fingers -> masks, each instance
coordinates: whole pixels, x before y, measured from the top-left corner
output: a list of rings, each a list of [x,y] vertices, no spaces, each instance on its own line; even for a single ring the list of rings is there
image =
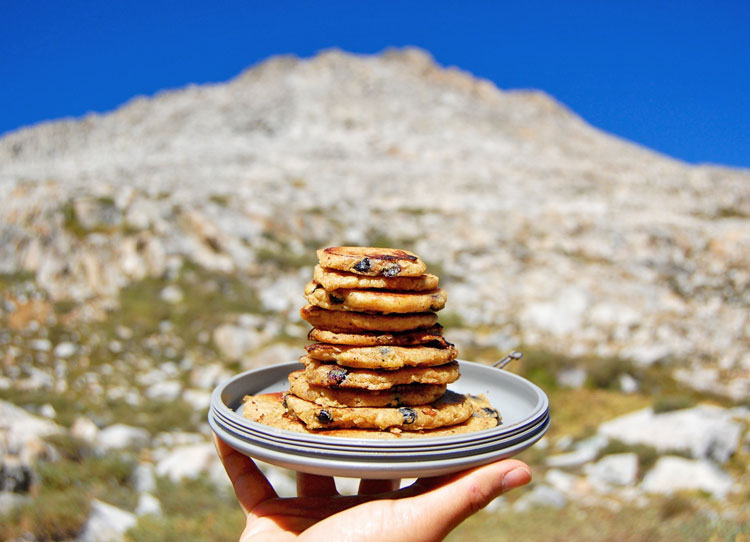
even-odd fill
[[[391,492],[399,488],[400,480],[385,480],[363,479],[360,481],[358,495],[371,495]]]
[[[297,486],[297,494],[299,497],[326,496],[332,496],[339,495],[335,483],[334,478],[329,476],[323,476],[299,472],[297,472],[296,480]]]
[[[429,490],[409,500],[418,501],[420,509],[430,510],[432,519],[420,527],[425,534],[424,540],[442,539],[461,522],[486,506],[494,499],[503,493],[526,484],[531,480],[531,471],[525,463],[517,460],[503,460],[449,477],[441,477],[429,480],[420,480],[413,486],[417,492],[420,486]]]
[[[232,484],[236,495],[241,506],[247,516],[257,505],[269,499],[276,498],[277,494],[266,478],[251,459],[230,447],[214,434],[214,441],[217,451]]]

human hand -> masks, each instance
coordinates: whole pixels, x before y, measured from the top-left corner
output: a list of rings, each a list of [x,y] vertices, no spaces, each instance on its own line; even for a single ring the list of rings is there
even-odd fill
[[[408,487],[398,490],[398,482],[389,480],[361,480],[358,495],[346,496],[339,495],[332,477],[297,472],[297,498],[279,498],[272,486],[251,459],[233,449],[214,435],[216,447],[246,517],[246,525],[239,542],[331,541],[382,542],[431,542],[441,540],[462,521],[483,508],[499,495],[529,482],[531,478],[530,468],[521,461],[508,459],[451,475],[419,479]]]

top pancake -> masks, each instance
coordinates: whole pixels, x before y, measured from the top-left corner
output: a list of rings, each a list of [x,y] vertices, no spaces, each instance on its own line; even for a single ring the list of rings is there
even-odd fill
[[[314,281],[322,285],[326,290],[331,291],[339,289],[383,289],[401,291],[423,291],[437,289],[440,279],[435,275],[427,273],[417,277],[405,277],[397,276],[393,277],[381,276],[371,277],[323,267],[316,264],[314,271]]]
[[[346,271],[359,275],[393,277],[417,277],[424,274],[426,270],[426,265],[417,255],[401,249],[366,247],[330,247],[317,251],[319,262],[322,267]]]

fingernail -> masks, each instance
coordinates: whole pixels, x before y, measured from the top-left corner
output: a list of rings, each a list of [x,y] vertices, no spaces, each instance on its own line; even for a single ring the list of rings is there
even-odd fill
[[[504,492],[527,484],[531,479],[531,472],[527,469],[522,467],[518,467],[504,475],[502,483],[502,488]]]

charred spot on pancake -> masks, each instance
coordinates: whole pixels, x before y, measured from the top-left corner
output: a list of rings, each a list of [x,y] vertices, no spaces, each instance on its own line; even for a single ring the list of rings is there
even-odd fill
[[[399,411],[403,417],[403,423],[406,425],[412,424],[416,421],[417,413],[414,409],[406,407],[400,407]]]
[[[332,293],[329,293],[329,298],[332,304],[340,304],[344,303],[344,298],[342,297],[337,296]]]
[[[338,366],[329,370],[327,377],[328,383],[333,386],[337,386],[342,384],[346,379],[348,375],[348,371],[342,367]]]
[[[399,264],[395,263],[384,268],[381,274],[386,277],[392,277],[396,276],[400,273],[402,269]]]
[[[481,409],[484,414],[485,417],[491,417],[495,419],[498,423],[499,425],[500,420],[500,418],[499,414],[497,410],[489,407],[484,407]]]
[[[331,413],[325,409],[316,412],[316,417],[318,421],[322,424],[328,424],[333,421],[333,417]]]
[[[370,258],[366,257],[353,266],[353,269],[359,272],[365,273],[366,272],[370,271],[371,267],[371,265]]]

